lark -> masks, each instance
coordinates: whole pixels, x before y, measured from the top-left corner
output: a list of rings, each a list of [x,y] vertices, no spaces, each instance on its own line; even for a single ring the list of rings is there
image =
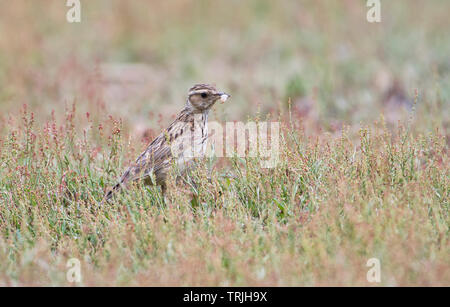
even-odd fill
[[[189,90],[185,106],[173,122],[160,134],[152,141],[141,155],[137,159],[123,174],[116,185],[105,194],[104,201],[110,199],[119,190],[127,187],[130,183],[141,180],[150,185],[160,185],[164,194],[166,188],[166,179],[171,168],[175,166],[181,176],[189,169],[193,167],[196,159],[203,158],[205,155],[208,137],[208,113],[218,100],[224,102],[231,96],[226,93],[217,90],[214,86],[207,84],[196,84]]]

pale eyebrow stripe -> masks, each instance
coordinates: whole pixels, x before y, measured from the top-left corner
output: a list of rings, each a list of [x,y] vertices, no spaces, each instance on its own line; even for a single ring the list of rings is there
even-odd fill
[[[196,90],[189,92],[189,96],[196,94],[208,93],[210,91],[206,89],[204,90]]]

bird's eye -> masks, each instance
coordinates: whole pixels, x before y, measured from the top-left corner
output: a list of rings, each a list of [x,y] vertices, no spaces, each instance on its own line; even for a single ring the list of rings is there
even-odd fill
[[[201,93],[201,97],[204,98],[205,98],[209,95],[206,93]]]

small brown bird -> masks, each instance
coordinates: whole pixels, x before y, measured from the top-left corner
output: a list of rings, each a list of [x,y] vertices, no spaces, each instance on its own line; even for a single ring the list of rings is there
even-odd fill
[[[170,169],[174,164],[178,171],[182,174],[190,167],[192,166],[195,158],[202,158],[205,154],[208,136],[208,114],[213,105],[220,99],[223,103],[231,96],[223,92],[217,91],[214,86],[206,84],[195,84],[189,91],[185,107],[179,114],[174,122],[151,142],[146,149],[128,169],[124,172],[119,181],[114,187],[105,194],[104,200],[109,200],[115,192],[125,187],[130,183],[137,180],[144,180],[144,183],[160,185],[164,193],[166,187],[165,180]]]

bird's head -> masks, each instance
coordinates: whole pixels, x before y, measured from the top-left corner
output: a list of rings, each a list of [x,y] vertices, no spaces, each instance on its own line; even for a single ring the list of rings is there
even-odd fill
[[[197,84],[192,87],[189,90],[187,102],[188,106],[192,108],[194,112],[204,112],[208,110],[220,99],[223,103],[231,96],[223,92],[217,90],[214,86],[206,84]]]

